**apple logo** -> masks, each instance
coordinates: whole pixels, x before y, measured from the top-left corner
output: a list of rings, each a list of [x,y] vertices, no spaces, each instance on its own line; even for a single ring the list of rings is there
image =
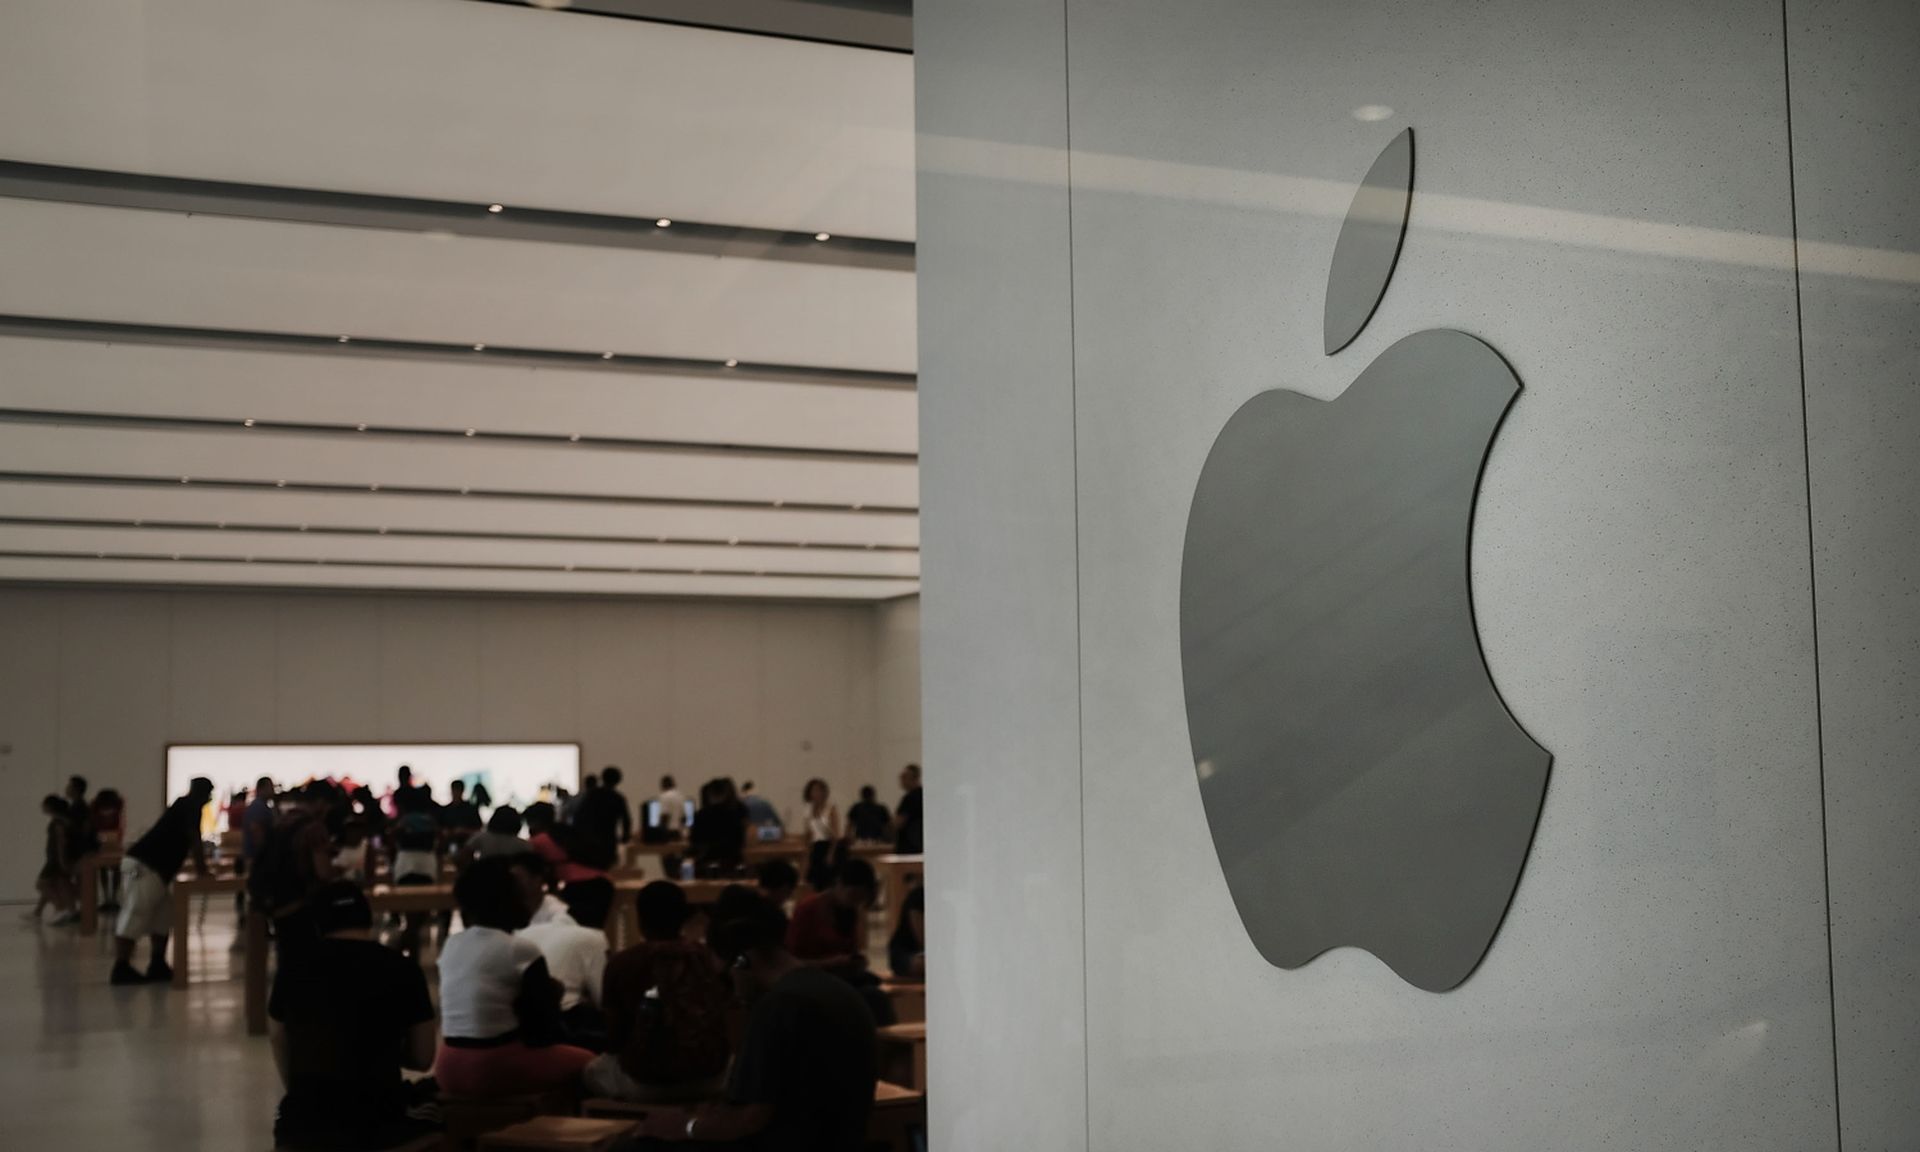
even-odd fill
[[[1491,945],[1522,872],[1544,796],[1551,756],[1508,713],[1485,665],[1476,630],[1469,569],[1474,504],[1482,466],[1520,381],[1493,348],[1463,332],[1429,329],[1394,342],[1331,403],[1279,389],[1255,395],[1233,414],[1213,444],[1194,492],[1185,538],[1180,589],[1181,656],[1191,743],[1205,813],[1231,898],[1256,949],[1273,965],[1291,970],[1342,944],[1365,948],[1411,985],[1437,993],[1464,982]],[[1413,140],[1410,128],[1390,143],[1363,181],[1337,239],[1326,299],[1325,351],[1332,356],[1358,336],[1383,297],[1402,243],[1412,194]]]

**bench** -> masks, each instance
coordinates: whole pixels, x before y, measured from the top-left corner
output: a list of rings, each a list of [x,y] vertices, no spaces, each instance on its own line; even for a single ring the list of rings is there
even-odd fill
[[[926,1026],[924,1022],[888,1025],[877,1030],[879,1072],[882,1079],[904,1085],[916,1091],[924,1092],[927,1086],[926,1057]]]
[[[608,1152],[625,1139],[636,1134],[637,1124],[632,1120],[543,1115],[488,1133],[480,1138],[479,1147],[483,1152]]]
[[[480,1138],[495,1131],[544,1115],[572,1114],[576,1097],[569,1090],[540,1094],[481,1098],[441,1095],[440,1101],[445,1133],[444,1145],[448,1152],[461,1152],[475,1147]]]
[[[914,1133],[926,1131],[926,1093],[884,1080],[876,1083],[874,1107],[870,1115],[866,1141],[871,1152],[912,1152]]]

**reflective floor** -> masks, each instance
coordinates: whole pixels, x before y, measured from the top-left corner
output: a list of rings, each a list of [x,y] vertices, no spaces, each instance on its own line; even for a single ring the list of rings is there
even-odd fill
[[[163,986],[108,986],[112,936],[81,937],[71,928],[39,928],[22,922],[23,906],[0,906],[0,1088],[0,1148],[29,1152],[40,1149],[115,1152],[198,1149],[264,1152],[271,1147],[272,1113],[280,1092],[266,1039],[245,1036],[236,958],[229,955],[234,922],[230,903],[208,909],[202,932],[195,934],[194,985],[182,991]],[[136,958],[145,966],[145,943]]]

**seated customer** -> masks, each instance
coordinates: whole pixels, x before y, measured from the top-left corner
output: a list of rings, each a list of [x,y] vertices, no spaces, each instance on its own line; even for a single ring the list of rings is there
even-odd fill
[[[865,953],[866,915],[877,898],[877,879],[870,862],[854,858],[843,861],[835,871],[833,887],[801,900],[795,910],[787,936],[787,950],[800,961],[830,972],[852,985],[881,1025],[894,1023],[893,1004],[879,987],[879,979],[870,969]]]
[[[278,1148],[305,1150],[387,1149],[418,1137],[432,1126],[409,1120],[402,1068],[426,1070],[434,1053],[434,1012],[420,966],[372,939],[372,911],[362,891],[350,882],[332,882],[317,889],[308,899],[320,938],[276,974],[268,1006],[272,1052],[285,1090],[275,1123],[275,1143]]]
[[[921,982],[925,977],[925,946],[924,923],[925,899],[924,886],[915,886],[904,898],[897,923],[888,943],[889,966],[897,979]]]
[[[483,1097],[539,1093],[572,1085],[594,1054],[582,1048],[553,1042],[561,1032],[561,990],[536,943],[512,935],[529,923],[528,901],[509,858],[477,860],[456,882],[454,894],[465,929],[447,939],[439,958],[443,1042],[435,1071],[443,1092],[456,1096]]]
[[[703,1099],[717,1094],[730,1052],[727,1015],[730,993],[726,975],[712,951],[681,936],[689,911],[685,893],[675,884],[656,881],[641,889],[636,906],[643,941],[608,960],[604,983],[610,1052],[588,1066],[584,1079],[591,1094],[645,1102]]]
[[[601,1008],[603,975],[607,963],[609,944],[603,928],[611,905],[611,887],[577,894],[571,905],[537,923],[530,923],[515,934],[538,945],[552,975],[562,986],[561,1010],[562,1040],[599,1053],[606,1048],[606,1026]],[[531,915],[545,908],[546,894],[543,862],[529,853],[510,857]]]
[[[757,887],[760,895],[779,908],[784,909],[796,895],[800,879],[798,870],[790,863],[784,860],[770,860],[760,866],[757,873]]]
[[[485,830],[473,835],[462,844],[457,855],[457,860],[461,868],[475,859],[491,856],[533,853],[534,849],[530,842],[520,836],[523,824],[522,814],[512,807],[504,805],[495,809],[490,815]]]
[[[669,1108],[650,1110],[644,1124],[644,1134],[657,1140],[761,1149],[853,1150],[866,1148],[866,1127],[876,1085],[875,1022],[860,998],[848,985],[815,967],[801,963],[784,949],[785,922],[778,910],[761,900],[738,917],[716,927],[710,942],[732,971],[736,992],[751,1009],[742,1046],[729,1080],[725,1101],[687,1112]]]

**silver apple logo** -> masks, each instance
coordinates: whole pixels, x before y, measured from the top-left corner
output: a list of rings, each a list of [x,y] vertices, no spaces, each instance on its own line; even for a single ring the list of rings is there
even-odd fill
[[[1542,802],[1551,758],[1507,712],[1479,649],[1469,577],[1473,509],[1482,466],[1520,381],[1493,348],[1463,332],[1429,329],[1394,342],[1332,403],[1277,389],[1256,395],[1233,414],[1210,450],[1194,494],[1184,545],[1180,598],[1182,661],[1190,735],[1203,803],[1229,891],[1251,940],[1270,964],[1292,969],[1339,945],[1363,947],[1416,987],[1441,992],[1464,982],[1488,951],[1520,878]],[[1411,129],[1391,142],[1364,179],[1338,237],[1326,299],[1325,350],[1331,356],[1356,338],[1383,298],[1403,240],[1414,176]]]

